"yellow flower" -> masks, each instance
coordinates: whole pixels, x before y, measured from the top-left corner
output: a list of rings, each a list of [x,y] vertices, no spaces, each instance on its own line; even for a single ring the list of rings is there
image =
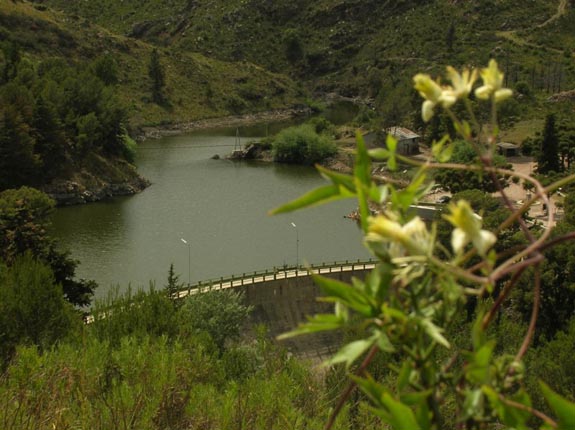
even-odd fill
[[[460,254],[468,243],[472,242],[480,255],[484,257],[490,247],[496,242],[496,237],[492,232],[481,229],[482,223],[481,218],[473,212],[468,202],[460,199],[456,204],[451,204],[449,208],[452,214],[444,216],[450,223],[456,227],[453,231],[451,241],[452,247],[457,254]]]
[[[457,70],[450,66],[447,66],[447,74],[452,83],[454,96],[457,98],[467,97],[467,96],[471,91],[477,77],[477,70],[474,69],[471,71],[464,69],[461,75]]]
[[[381,215],[376,216],[378,217],[370,218],[367,239],[368,242],[380,242],[389,243],[388,251],[392,258],[408,256],[425,256],[431,254],[433,247],[433,241],[424,222],[417,216],[404,225],[402,225],[398,222]]]
[[[456,102],[457,98],[452,93],[452,88],[443,88],[428,75],[426,74],[418,74],[413,77],[414,82],[414,86],[421,96],[426,99],[422,106],[422,117],[425,122],[427,122],[433,117],[433,110],[436,105],[441,104],[445,109],[451,106]]]
[[[504,100],[512,95],[512,90],[503,87],[503,74],[499,69],[497,63],[494,59],[491,59],[487,68],[482,69],[480,72],[481,77],[483,81],[483,85],[475,90],[475,94],[477,98],[487,100],[493,95],[496,102]]]

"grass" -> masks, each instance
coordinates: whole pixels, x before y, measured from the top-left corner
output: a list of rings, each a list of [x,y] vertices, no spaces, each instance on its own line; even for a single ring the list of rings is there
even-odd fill
[[[520,144],[527,138],[531,136],[534,136],[536,132],[541,132],[543,129],[544,121],[543,117],[535,119],[520,121],[511,128],[503,130],[500,136],[500,140],[513,143]]]

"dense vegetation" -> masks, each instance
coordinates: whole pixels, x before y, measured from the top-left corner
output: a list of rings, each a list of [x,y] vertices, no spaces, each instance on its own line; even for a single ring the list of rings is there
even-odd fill
[[[120,158],[131,162],[134,158],[135,145],[128,135],[125,126],[127,120],[126,111],[115,96],[113,85],[117,80],[114,61],[109,55],[102,57],[83,67],[70,67],[61,60],[48,60],[35,65],[23,59],[17,45],[7,42],[2,45],[4,54],[3,75],[0,81],[0,122],[1,126],[0,147],[0,190],[27,185],[40,185],[48,183],[56,178],[70,178],[92,160],[100,156],[107,158]]]
[[[484,192],[504,189],[508,176],[485,173],[504,164],[499,158],[457,141],[450,160],[465,167],[436,174],[435,179],[454,194],[452,205],[430,234],[421,223],[407,235],[400,235],[412,220],[408,210],[426,184],[419,174],[405,190],[371,183],[367,153],[360,150],[354,178],[324,172],[335,184],[305,199],[359,196],[363,230],[367,232],[367,199],[376,205],[387,199],[394,214],[382,222],[397,235],[390,239],[385,228],[372,227],[366,242],[383,262],[371,276],[349,288],[324,281],[323,287],[338,304],[335,315],[311,321],[322,329],[346,326],[347,345],[324,374],[315,372],[267,341],[263,330],[243,337],[250,309],[233,293],[212,292],[174,301],[171,295],[181,284],[171,268],[165,290],[112,295],[92,308],[93,322],[85,325],[81,308],[89,304],[96,284],[74,278],[76,263],[46,235],[47,221],[55,203],[33,188],[60,179],[91,177],[111,161],[129,171],[135,148],[129,134],[142,127],[287,107],[303,101],[310,89],[368,99],[357,120],[378,125],[413,125],[436,150],[444,133],[474,141],[491,115],[486,108],[477,114],[481,125],[472,133],[450,115],[437,113],[425,124],[409,80],[416,69],[434,73],[444,64],[477,64],[497,56],[505,72],[505,84],[516,92],[498,111],[505,126],[546,113],[540,132],[524,144],[538,159],[540,180],[546,184],[570,171],[575,154],[572,100],[561,92],[575,85],[573,56],[575,8],[572,1],[533,0],[527,8],[520,0],[457,2],[445,0],[360,1],[168,0],[70,2],[65,0],[0,2],[0,417],[0,427],[7,429],[98,428],[241,428],[320,429],[328,418],[347,371],[361,370],[363,394],[354,394],[333,428],[361,430],[383,426],[383,420],[401,429],[429,416],[446,418],[441,428],[486,428],[488,420],[523,429],[536,425],[526,417],[531,407],[550,415],[558,412],[543,399],[538,377],[570,401],[575,401],[575,289],[573,232],[575,228],[575,190],[565,184],[564,218],[540,249],[546,261],[506,273],[479,293],[463,297],[475,282],[534,238],[515,222],[500,228],[512,210]],[[274,140],[273,150],[276,161],[313,163],[335,154],[331,131],[321,122],[282,131]],[[423,266],[420,248],[404,246],[428,239],[438,258],[453,258],[449,265]],[[465,219],[471,231],[455,250],[452,229],[460,224],[466,201],[482,216]],[[362,364],[351,365],[362,354],[377,347],[387,354]],[[397,168],[395,153],[388,147],[373,157]],[[533,337],[533,348],[516,355],[527,330]],[[440,369],[437,364],[450,359],[445,340],[462,353]],[[497,242],[487,254],[484,241],[497,229]],[[539,302],[537,327],[531,327],[534,296]],[[470,108],[483,107],[479,96],[469,96]],[[458,388],[444,397],[436,394],[450,384]],[[380,415],[365,405],[371,399]],[[485,163],[485,172],[470,168]],[[537,278],[540,294],[531,288]],[[441,147],[433,155],[446,156]],[[535,237],[546,231],[533,229]]]
[[[256,65],[245,62],[220,61],[198,53],[182,50],[171,46],[153,44],[110,31],[109,26],[92,19],[87,19],[76,13],[60,13],[51,9],[46,2],[38,3],[17,1],[0,3],[0,32],[2,39],[18,45],[25,57],[33,62],[50,58],[60,58],[69,63],[86,64],[105,53],[113,58],[117,68],[115,93],[127,109],[130,128],[187,122],[199,119],[291,107],[303,98],[300,89],[283,74],[271,73]],[[164,81],[163,96],[160,105],[154,98],[154,78],[149,75],[150,64],[155,54],[161,69]],[[129,5],[133,13],[143,11],[154,14],[159,10],[157,4],[147,5],[136,3]],[[103,7],[97,6],[98,14],[111,12],[116,17],[114,9],[125,4],[121,2],[111,2]],[[65,6],[72,6],[76,3],[66,2]],[[174,9],[170,7],[168,12],[173,13]]]
[[[27,255],[19,258],[7,271],[3,267],[0,279],[0,320],[2,371],[0,375],[0,426],[5,429],[93,428],[97,429],[124,428],[152,429],[229,428],[322,429],[334,395],[312,370],[267,341],[264,328],[250,329],[251,337],[242,336],[250,309],[242,303],[242,297],[234,292],[216,291],[192,296],[177,302],[171,300],[164,290],[123,294],[111,293],[108,299],[98,303],[93,309],[94,322],[85,326],[76,312],[63,301],[59,285],[55,283],[49,267]],[[339,429],[349,428],[349,419],[343,419]],[[368,415],[362,414],[366,423],[371,421]]]
[[[50,238],[47,233],[51,214],[54,209],[54,201],[43,193],[33,188],[24,187],[0,192],[0,261],[9,266],[13,264],[24,255],[28,254],[48,265],[51,269],[54,280],[59,286],[68,302],[77,306],[89,306],[96,284],[92,281],[76,280],[74,276],[77,262],[71,259],[69,255],[59,249],[54,239]]]
[[[504,68],[507,86],[521,89],[520,93],[531,99],[530,104],[545,106],[542,95],[572,89],[575,82],[572,47],[575,41],[571,23],[575,18],[573,7],[569,3],[552,0],[533,0],[527,7],[519,0],[456,2],[445,0],[413,0],[391,1],[368,0],[345,2],[334,0],[324,0],[315,2],[278,0],[219,1],[156,0],[112,2],[105,0],[89,2],[70,2],[63,0],[45,0],[41,3],[85,18],[117,33],[182,52],[197,52],[226,61],[249,61],[276,72],[287,73],[293,78],[320,92],[334,91],[352,97],[368,97],[374,100],[378,111],[389,122],[411,121],[412,104],[410,78],[418,70],[438,72],[439,64],[459,65],[485,63],[489,57],[497,57]]]
[[[272,152],[274,160],[279,162],[305,164],[314,164],[336,154],[337,148],[332,137],[326,132],[322,132],[318,133],[316,128],[311,124],[303,124],[305,125],[287,128],[278,133],[275,137],[272,143]]]

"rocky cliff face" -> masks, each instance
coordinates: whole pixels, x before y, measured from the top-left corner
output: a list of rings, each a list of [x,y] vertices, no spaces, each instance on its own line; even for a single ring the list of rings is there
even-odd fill
[[[71,180],[58,180],[41,188],[42,190],[55,200],[58,206],[64,206],[82,204],[98,201],[117,196],[133,195],[143,190],[150,185],[149,181],[141,177],[137,177],[132,180],[120,183],[110,183],[102,180],[97,186],[92,186],[88,187],[81,183]]]
[[[94,155],[83,167],[67,178],[56,179],[40,187],[42,191],[46,193],[56,201],[58,206],[63,206],[89,203],[117,196],[133,195],[143,190],[151,183],[138,174],[135,167],[123,160],[109,160]]]

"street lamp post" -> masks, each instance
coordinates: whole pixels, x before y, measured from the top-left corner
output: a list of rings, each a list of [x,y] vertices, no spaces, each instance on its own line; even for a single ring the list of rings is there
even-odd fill
[[[188,286],[192,285],[191,284],[191,248],[189,243],[183,238],[181,238],[181,240],[188,248]]]
[[[296,232],[296,276],[297,276],[299,265],[299,236],[297,226],[294,222],[291,222],[291,225],[295,228]]]

